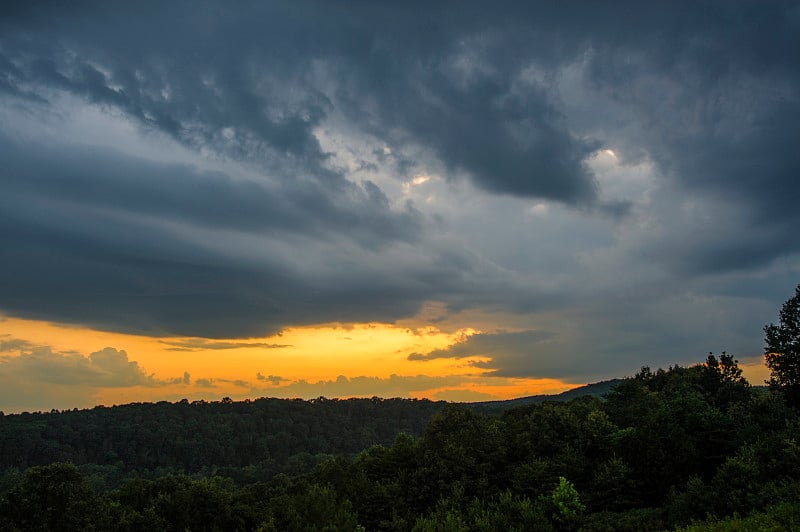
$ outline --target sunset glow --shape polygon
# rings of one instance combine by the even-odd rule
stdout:
[[[128,362],[135,362],[152,382],[125,386],[85,388],[82,382],[61,385],[86,394],[86,404],[117,404],[134,401],[176,400],[183,398],[212,400],[227,396],[239,399],[267,396],[312,398],[317,396],[346,397],[379,395],[382,389],[390,389],[393,396],[453,400],[492,400],[546,393],[557,393],[580,384],[551,379],[515,379],[487,376],[485,371],[472,366],[470,362],[487,360],[479,356],[454,360],[445,358],[421,362],[407,359],[411,353],[426,354],[435,349],[445,349],[477,332],[468,328],[446,333],[432,326],[415,329],[386,324],[332,324],[315,327],[291,328],[271,337],[239,339],[208,339],[177,337],[157,338],[108,332],[7,317],[1,322],[4,342],[24,337],[30,344],[3,356],[6,362],[15,357],[26,356],[47,345],[53,356],[85,356],[108,347],[126,352]],[[7,411],[23,410],[22,405]]]

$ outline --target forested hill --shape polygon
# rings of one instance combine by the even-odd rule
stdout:
[[[533,404],[538,404],[547,401],[565,401],[586,396],[601,397],[607,394],[613,390],[615,386],[622,382],[622,379],[611,379],[581,386],[568,390],[558,394],[544,394],[522,397],[514,399],[502,401],[487,401],[472,403],[471,404],[485,408],[490,411],[502,411],[511,408]]]
[[[693,520],[711,518],[693,529],[724,530],[792,530],[800,527],[800,418],[784,389],[756,390],[748,384],[732,357],[724,354],[697,365],[653,371],[647,368],[615,385],[603,398],[589,397],[529,404],[494,413],[481,406],[395,399],[229,401],[138,404],[61,413],[9,415],[0,419],[1,454],[7,462],[0,475],[0,530],[348,530],[352,531],[517,530],[663,530],[690,525]],[[713,520],[727,516],[726,525],[715,526]]]
[[[144,471],[165,468],[190,473],[221,467],[240,467],[259,463],[265,475],[285,470],[290,457],[308,462],[309,455],[354,453],[376,444],[389,445],[399,432],[419,437],[432,415],[442,409],[446,403],[411,399],[317,399],[311,400],[262,398],[237,402],[228,400],[216,401],[137,403],[111,407],[43,413],[28,413],[0,416],[0,467],[27,467],[59,461],[68,461],[78,464],[120,465],[125,471]],[[521,405],[548,400],[565,400],[584,395],[598,395],[610,391],[613,380],[572,389],[559,395],[543,395],[511,400],[470,404],[491,411],[500,411]]]
[[[26,467],[66,460],[78,464],[121,465],[126,471],[165,468],[190,473],[227,466],[236,467],[260,465],[266,474],[282,470],[290,457],[297,456],[297,460],[308,459],[308,455],[354,453],[375,444],[390,444],[399,432],[420,435],[432,414],[442,409],[445,403],[410,399],[352,399],[342,400],[319,398],[312,401],[262,398],[237,402],[226,399],[215,401],[137,403],[111,407],[44,413],[24,413],[0,417],[0,467]]]

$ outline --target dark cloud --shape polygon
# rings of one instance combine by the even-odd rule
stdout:
[[[796,2],[725,2],[511,3],[498,10],[479,2],[425,4],[272,2],[249,6],[203,2],[114,4],[86,1],[66,6],[56,2],[18,3],[0,20],[0,188],[0,288],[2,309],[10,314],[140,333],[211,337],[256,336],[290,325],[337,321],[395,320],[413,315],[425,300],[441,301],[449,312],[475,307],[521,313],[549,312],[585,302],[594,309],[621,308],[616,291],[629,295],[633,314],[654,304],[637,293],[651,288],[662,299],[704,291],[694,280],[765,271],[800,252],[799,209],[800,15]],[[490,353],[486,369],[506,374],[559,373],[559,349],[550,353],[529,332],[477,336],[439,356],[462,356],[479,349]],[[647,161],[654,181],[634,196],[614,195],[589,164],[600,148],[614,149],[622,169]],[[136,132],[137,146],[99,142],[103,127],[78,139],[64,123],[89,109]],[[566,205],[569,215],[519,228],[522,200]],[[389,190],[419,173],[432,174],[431,194],[413,205]],[[631,352],[648,341],[613,323],[608,331],[627,339],[572,347]],[[745,290],[754,278],[738,277],[726,290]],[[531,358],[524,350],[527,341],[551,354]],[[151,143],[162,143],[170,154],[155,153]]]
[[[592,84],[636,109],[648,135],[646,148],[655,159],[694,185],[735,183],[733,189],[786,196],[776,192],[796,170],[797,162],[785,150],[797,133],[797,84],[798,14],[794,2],[712,2],[704,8],[678,2],[657,6],[622,1],[613,8],[587,3],[575,8],[519,2],[498,13],[478,3],[416,7],[382,4],[341,10],[336,6],[267,4],[247,7],[200,3],[109,8],[90,3],[92,16],[85,16],[80,8],[47,4],[6,17],[2,62],[7,66],[3,85],[12,93],[59,90],[78,95],[95,104],[114,107],[140,123],[167,133],[182,143],[286,168],[301,169],[316,177],[343,183],[342,177],[325,170],[326,155],[314,132],[334,112],[343,113],[355,126],[399,147],[411,143],[427,146],[454,176],[464,172],[487,191],[559,200],[572,205],[596,200],[596,185],[583,160],[611,137],[606,133],[575,131],[562,111],[558,85],[560,68],[587,58]],[[777,163],[771,150],[782,153]]]
[[[472,366],[485,370],[489,370],[488,375],[494,376],[543,378],[548,377],[563,377],[576,374],[576,359],[568,354],[555,358],[546,344],[556,341],[554,332],[531,330],[521,331],[473,334],[446,348],[434,350],[426,354],[413,353],[407,358],[412,361],[427,361],[440,358],[451,358],[458,359],[476,357],[486,359],[469,362]]]
[[[284,382],[286,382],[289,380],[280,376],[270,375],[265,376],[259,372],[256,375],[257,380],[269,382],[271,384],[276,386]]]
[[[354,195],[319,195],[320,203],[297,201],[296,207],[286,208],[285,188],[278,188],[274,195],[260,185],[217,174],[202,173],[186,166],[164,165],[101,150],[37,148],[0,136],[0,151],[9,165],[0,174],[5,193],[0,199],[0,229],[7,237],[0,251],[4,274],[0,279],[4,310],[17,316],[83,324],[103,329],[151,334],[214,337],[253,336],[273,333],[284,326],[332,321],[391,321],[414,314],[424,300],[435,297],[460,306],[495,300],[497,292],[511,293],[510,303],[523,296],[493,263],[449,243],[417,245],[421,238],[419,215],[413,210],[393,211],[377,186],[367,183]],[[464,293],[464,282],[478,288]],[[174,349],[194,348],[181,344]]]
[[[8,164],[0,173],[3,190],[0,229],[6,237],[0,256],[6,262],[2,281],[4,309],[20,316],[84,323],[102,328],[159,334],[182,334],[194,336],[252,336],[274,331],[287,323],[331,320],[331,313],[318,306],[325,300],[340,307],[348,319],[370,319],[357,301],[337,303],[341,290],[352,290],[353,297],[376,301],[376,315],[389,320],[414,310],[419,296],[402,297],[399,284],[389,278],[368,286],[330,286],[300,277],[293,262],[303,258],[285,255],[286,251],[309,252],[315,262],[327,240],[335,241],[339,232],[358,246],[364,234],[367,254],[388,244],[395,238],[382,232],[393,225],[402,240],[413,237],[419,222],[414,211],[392,213],[377,188],[368,184],[360,197],[317,196],[328,208],[311,200],[288,200],[280,191],[274,195],[255,184],[235,182],[226,176],[202,174],[186,167],[164,166],[101,152],[78,155],[31,148],[0,137],[0,151]],[[230,250],[213,249],[231,241],[224,231],[252,232],[254,241]],[[272,234],[278,234],[280,252],[259,251],[261,258],[253,258],[247,247],[269,245]],[[395,291],[399,309],[385,308],[378,295],[391,296]],[[336,228],[336,216],[349,227]],[[191,232],[214,231],[202,236]],[[340,213],[328,218],[332,208]],[[253,218],[247,222],[249,208]]]
[[[190,146],[211,148],[236,157],[267,159],[311,171],[331,180],[338,177],[322,170],[326,156],[313,132],[336,107],[364,130],[384,136],[401,131],[395,142],[408,138],[431,149],[454,173],[465,172],[481,187],[495,192],[552,198],[569,203],[591,201],[595,195],[593,182],[582,161],[597,145],[571,134],[547,85],[523,76],[530,57],[523,47],[541,43],[517,34],[510,43],[502,37],[510,21],[486,19],[489,28],[476,28],[476,22],[459,17],[451,27],[448,9],[436,7],[423,17],[405,7],[343,10],[324,5],[300,10],[277,4],[250,6],[249,12],[233,6],[184,4],[161,9],[156,18],[147,12],[160,8],[155,5],[112,11],[95,5],[91,17],[53,5],[7,20],[2,60],[11,66],[4,82],[10,92],[30,86],[66,91],[99,105],[112,106],[143,125],[155,128]],[[409,46],[408,35],[414,35],[414,46]],[[396,21],[387,28],[387,16]]]
[[[800,84],[800,11],[795,2],[720,2],[683,12],[674,2],[668,8],[643,5],[630,13],[647,23],[644,28],[636,23],[637,33],[622,30],[616,39],[595,40],[588,62],[587,81],[633,114],[642,136],[624,140],[633,151],[646,152],[673,186],[657,199],[656,210],[670,204],[677,207],[661,214],[657,222],[671,227],[670,236],[652,251],[655,258],[685,272],[710,273],[760,268],[780,257],[800,250],[800,238],[794,229],[800,221],[796,207],[800,198],[796,177],[800,169],[800,155],[792,147],[800,134],[800,101],[797,89]],[[688,228],[675,218],[691,217],[694,225]],[[641,10],[658,13],[657,20],[642,16]]]
[[[364,121],[372,134],[391,139],[393,145],[402,148],[405,143],[418,143],[434,151],[450,175],[468,174],[476,185],[490,192],[553,199],[572,204],[593,202],[596,194],[593,178],[582,161],[598,148],[598,143],[577,138],[571,134],[549,91],[534,81],[520,78],[522,65],[508,65],[509,71],[495,71],[498,50],[476,50],[480,57],[459,57],[476,51],[459,49],[453,42],[453,49],[428,51],[429,55],[421,57],[382,58],[393,67],[377,88],[369,77],[372,71],[360,72],[364,79],[357,80],[377,92],[374,96],[379,102],[372,117],[361,116],[365,86],[348,87],[352,94],[342,91],[344,111],[356,121]],[[469,72],[461,72],[456,69],[460,61],[477,61],[484,64],[463,65]],[[400,127],[406,132],[406,136],[392,136],[392,130]]]
[[[278,232],[299,233],[323,238],[328,233],[346,232],[355,240],[370,247],[396,239],[413,242],[419,229],[418,213],[410,207],[399,213],[392,212],[384,195],[374,184],[367,182],[361,187],[348,185],[346,190],[332,190],[323,186],[296,181],[278,184],[259,183],[245,179],[237,179],[219,172],[203,172],[186,165],[155,163],[103,149],[32,146],[0,136],[0,155],[6,163],[1,177],[7,203],[34,200],[53,203],[53,207],[89,210],[104,209],[120,214],[126,213],[221,230],[257,231],[261,234]]]
[[[276,344],[260,342],[230,342],[212,341],[200,338],[196,338],[179,341],[161,341],[167,345],[174,346],[178,349],[185,351],[212,350],[224,350],[244,348],[252,348],[275,349],[291,347],[289,344]]]
[[[236,379],[237,380],[214,378],[201,378],[195,380],[195,385],[200,388],[217,388],[219,384],[232,384],[240,388],[249,387],[250,385],[247,381]]]

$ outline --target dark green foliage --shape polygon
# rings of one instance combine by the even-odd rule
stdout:
[[[420,446],[421,452],[420,466],[413,479],[417,494],[423,504],[433,503],[440,498],[449,496],[455,486],[461,487],[468,497],[487,495],[496,482],[497,468],[503,457],[503,441],[498,419],[487,417],[461,405],[448,405],[444,410],[433,417],[427,427]]]
[[[800,529],[800,503],[795,502],[791,503],[787,502],[768,507],[765,512],[755,512],[745,517],[736,515],[722,519],[711,517],[702,521],[697,521],[687,527],[678,529],[682,532],[757,532],[790,531]]]
[[[433,510],[427,515],[417,518],[412,530],[416,532],[441,531],[461,531],[465,530],[484,531],[502,531],[519,532],[533,530],[546,532],[555,528],[546,515],[545,504],[535,503],[526,498],[514,496],[511,492],[507,491],[487,499],[473,499],[466,504],[461,495],[457,494],[455,498],[441,499]]]
[[[24,530],[59,531],[88,530],[100,529],[103,516],[100,500],[88,486],[75,466],[67,463],[54,463],[49,465],[29,469],[19,483],[7,493],[0,504],[0,513],[5,519],[10,528]]]
[[[36,415],[4,416],[1,451],[18,462],[65,454],[83,461],[80,466],[60,463],[26,469],[9,466],[0,478],[0,530],[243,530],[478,530],[660,530],[697,523],[721,530],[743,530],[764,523],[795,526],[800,489],[800,419],[778,394],[748,386],[732,356],[723,353],[695,366],[652,371],[647,368],[620,383],[604,398],[590,397],[522,406],[493,416],[478,408],[417,401],[305,401],[136,405],[120,408]],[[409,426],[426,415],[430,419],[423,430],[387,433],[389,426]],[[136,418],[136,430],[122,426]],[[735,513],[753,518],[724,519]],[[10,446],[13,440],[22,446],[16,453]],[[136,467],[123,461],[129,455]]]
[[[295,493],[288,493],[272,498],[269,506],[270,514],[258,529],[262,531],[282,531],[286,530],[315,532],[336,531],[360,531],[357,515],[353,511],[350,501],[339,497],[336,491],[330,487],[317,484],[311,484],[304,489]]]
[[[770,324],[764,327],[766,345],[765,350],[765,362],[771,371],[770,386],[785,392],[788,402],[795,407],[800,406],[800,285],[798,285],[794,296],[784,303],[780,312],[778,325]]]
[[[622,380],[620,379],[611,379],[574,388],[555,395],[539,395],[522,397],[508,400],[496,401],[487,401],[472,403],[472,405],[487,413],[500,414],[512,408],[544,403],[545,402],[564,402],[588,396],[595,397],[601,397],[612,391]]]
[[[617,512],[603,511],[590,514],[585,516],[579,529],[582,532],[635,532],[663,530],[667,527],[663,516],[664,512],[661,508],[640,508]]]
[[[308,471],[317,461],[313,455],[336,453],[355,453],[371,445],[390,443],[398,432],[420,435],[430,417],[445,405],[441,402],[378,398],[340,400],[320,398],[312,401],[268,399],[212,402],[145,403],[52,413],[9,415],[0,418],[0,468],[15,466],[22,468],[59,461],[115,467],[125,472],[156,471],[160,468],[183,473],[215,472],[219,467],[250,468],[242,480],[265,480],[276,473]]]

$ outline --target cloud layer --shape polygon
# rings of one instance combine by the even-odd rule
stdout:
[[[500,11],[478,1],[438,4],[273,2],[251,6],[205,2],[143,2],[123,6],[87,1],[67,6],[53,1],[7,7],[0,25],[0,290],[0,311],[12,315],[143,334],[227,338],[265,336],[287,326],[331,322],[394,321],[414,316],[425,302],[440,302],[449,316],[469,309],[506,316],[518,326],[484,331],[458,346],[422,358],[493,352],[484,368],[498,375],[573,375],[593,359],[601,373],[628,366],[646,350],[659,361],[718,341],[724,349],[758,351],[760,327],[799,279],[800,166],[800,8],[793,2],[634,3],[509,4]],[[174,345],[225,349],[228,344]],[[100,354],[90,369],[109,362]]]
[[[28,409],[48,409],[57,405],[90,406],[94,401],[93,396],[100,388],[121,388],[138,386],[155,387],[178,383],[181,379],[167,381],[159,380],[148,374],[134,361],[129,360],[126,351],[108,347],[92,353],[87,358],[79,353],[54,351],[48,346],[36,346],[25,340],[11,338],[0,342],[0,404],[13,410]]]

